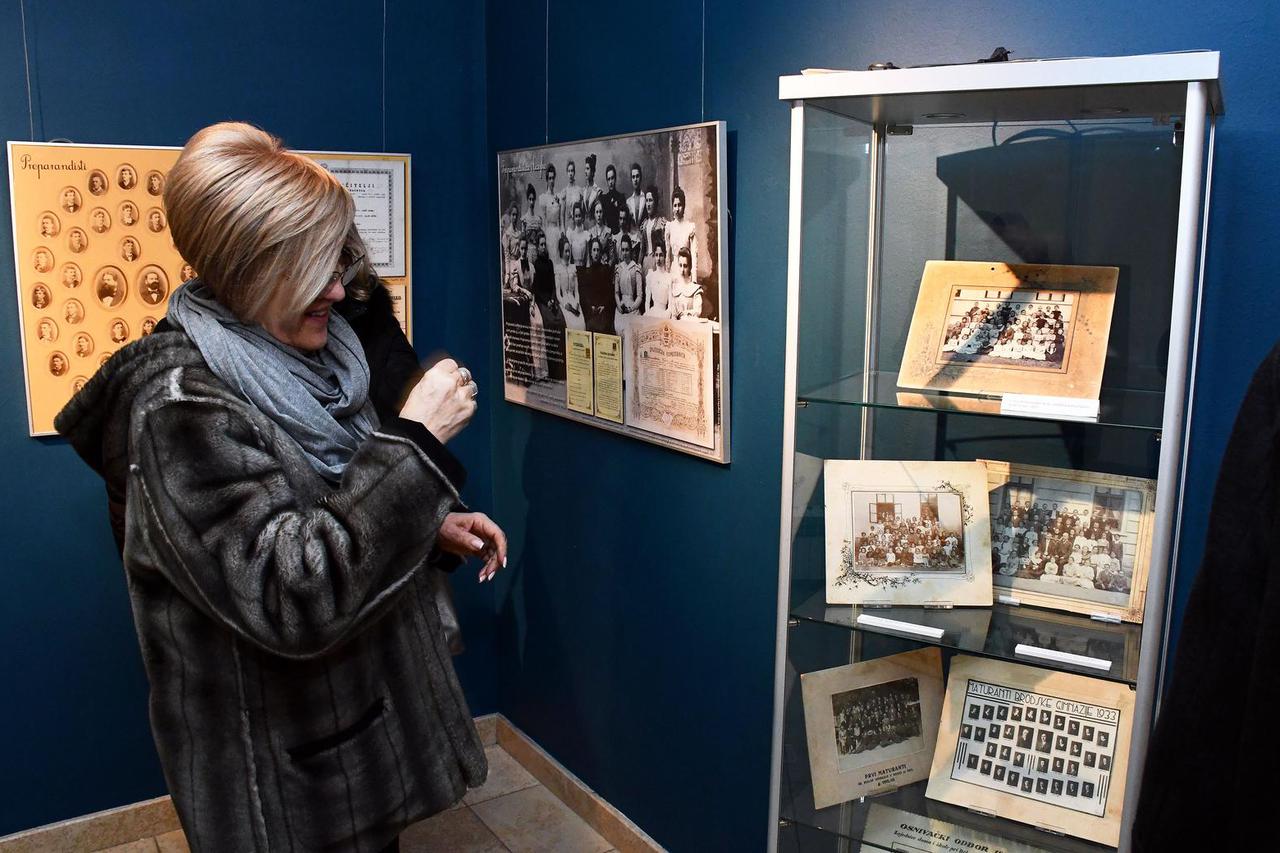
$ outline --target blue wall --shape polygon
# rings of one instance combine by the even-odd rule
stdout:
[[[677,850],[761,850],[766,818],[781,439],[789,132],[788,107],[777,100],[777,76],[807,67],[859,68],[884,59],[901,65],[973,60],[1004,44],[1019,57],[1114,55],[1199,48],[1222,50],[1229,117],[1220,125],[1200,367],[1176,614],[1180,612],[1203,547],[1203,530],[1220,455],[1248,378],[1274,339],[1280,292],[1271,282],[1279,231],[1273,209],[1280,185],[1272,48],[1280,33],[1275,4],[1139,0],[1135,2],[894,2],[711,0],[706,5],[705,118],[728,121],[733,311],[733,465],[721,468],[510,405],[494,413],[494,492],[503,519],[512,529],[519,561],[499,585],[501,707],[505,713],[661,842]],[[700,121],[702,113],[702,5],[674,0],[614,7],[581,0],[489,0],[489,151]]]
[[[669,0],[613,8],[580,0],[389,4],[386,148],[414,154],[416,316],[419,349],[444,345],[475,368],[488,404],[458,445],[472,467],[471,498],[510,528],[516,558],[491,591],[457,577],[470,650],[459,664],[475,713],[499,709],[663,843],[677,850],[762,849],[765,834],[777,544],[787,203],[788,114],[776,97],[777,76],[810,66],[851,67],[889,58],[901,65],[975,59],[1001,43],[1021,57],[1136,53],[1202,47],[1223,50],[1229,116],[1220,128],[1202,352],[1179,586],[1179,609],[1198,561],[1215,470],[1248,376],[1273,340],[1280,290],[1270,285],[1278,229],[1270,208],[1280,189],[1271,67],[1280,14],[1271,4],[1189,2],[1004,2],[863,4],[832,0],[707,2],[705,47],[701,4]],[[491,276],[495,150],[692,122],[705,118],[728,121],[733,339],[734,463],[725,469],[500,402],[496,315]],[[63,443],[26,438],[15,307],[0,296],[0,447],[8,466],[0,531],[12,544],[0,585],[5,780],[0,788],[0,833],[162,794],[164,788],[145,721],[145,690],[121,575],[105,522],[99,485]],[[150,4],[145,17],[136,4],[110,0],[77,17],[63,5],[27,3],[37,139],[177,145],[206,122],[235,117],[260,122],[299,148],[382,149],[381,2]],[[0,129],[6,139],[29,139],[19,7],[10,3],[0,14]],[[12,272],[0,262],[0,294],[13,292]],[[0,229],[0,259],[11,250],[8,226]]]
[[[462,285],[481,279],[485,261],[478,253],[440,249],[470,244],[489,220],[484,149],[484,12],[467,4],[388,3],[385,150],[383,142],[383,4],[374,0],[266,4],[251,2],[141,4],[107,0],[72,11],[69,4],[26,2],[36,139],[69,138],[78,142],[180,145],[199,127],[229,117],[257,122],[299,148],[407,152],[414,155],[415,336],[421,353],[443,346],[472,364],[485,361],[486,305],[458,294]],[[0,261],[0,420],[0,452],[7,470],[0,492],[0,538],[9,543],[0,578],[0,733],[5,776],[0,783],[0,834],[166,793],[147,723],[145,678],[139,660],[122,571],[108,530],[102,484],[60,439],[28,439],[12,267]],[[458,664],[475,713],[496,708],[492,592],[462,574],[455,581],[470,649]],[[30,140],[19,3],[5,3],[0,15],[0,137]],[[459,453],[471,463],[470,500],[479,508],[489,506],[488,425],[483,414],[458,441]],[[8,215],[0,231],[0,258],[12,257]],[[7,181],[0,181],[3,209],[8,210]]]

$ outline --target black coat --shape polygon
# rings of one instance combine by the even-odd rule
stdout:
[[[360,446],[336,487],[320,478],[291,437],[215,377],[184,333],[160,331],[121,349],[60,412],[54,425],[107,483],[108,494],[124,508],[124,564],[149,690],[151,725],[165,777],[193,852],[381,849],[409,824],[446,808],[486,777],[486,759],[451,663],[428,561],[439,525],[461,499],[436,460],[442,450],[423,426],[391,416]]]
[[[1275,722],[1280,703],[1280,505],[1280,345],[1261,364],[1246,394],[1222,463],[1210,516],[1203,561],[1188,601],[1169,687],[1165,693],[1147,758],[1132,840],[1134,853],[1161,853],[1184,850],[1274,850],[1274,841],[1266,842],[1268,817],[1280,791],[1280,777],[1272,775],[1280,765],[1280,731]]]

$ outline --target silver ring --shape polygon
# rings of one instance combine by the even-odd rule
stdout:
[[[476,399],[478,396],[478,385],[474,381],[470,381],[469,385],[471,389],[471,393],[470,395],[471,399]]]
[[[472,375],[470,370],[467,367],[463,366],[458,368],[458,371],[461,378],[460,384],[464,384],[464,385],[472,380]]]

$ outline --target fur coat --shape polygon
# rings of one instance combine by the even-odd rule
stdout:
[[[119,351],[57,417],[56,427],[105,480],[111,504],[124,508],[124,563],[138,637],[150,685],[151,724],[167,782],[192,851],[377,851],[416,819],[447,808],[486,776],[485,757],[455,674],[424,568],[442,518],[461,500],[430,454],[433,439],[420,425],[398,419],[384,425],[355,453],[338,488],[329,487],[310,466],[295,442],[214,376],[184,333],[158,332]]]

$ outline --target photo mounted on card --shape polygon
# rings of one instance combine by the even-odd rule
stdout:
[[[937,735],[943,687],[940,649],[933,647],[800,675],[815,805],[816,810],[864,796],[893,789],[927,778]]]
[[[1131,622],[1142,622],[1154,524],[1155,480],[1107,474],[982,460],[987,467],[990,504],[992,562],[997,593],[1014,597],[1021,603],[1086,614],[1105,614]]]
[[[958,656],[951,660],[942,716],[926,797],[1033,825],[1048,831],[1115,846],[1119,841],[1135,696],[1128,685],[995,660]]]
[[[897,381],[902,388],[989,395],[1029,394],[1088,399],[1099,398],[1118,276],[1117,267],[1006,264],[997,262],[928,261],[924,271]]]
[[[828,604],[986,606],[992,604],[992,578],[986,468],[978,462],[923,462],[828,460],[824,467],[826,531],[826,591]]]

